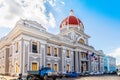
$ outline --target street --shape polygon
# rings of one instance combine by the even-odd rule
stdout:
[[[72,78],[66,78],[56,79],[59,80],[120,80],[120,76],[112,75],[105,75],[101,76],[88,76],[84,77]],[[15,80],[17,78],[15,77],[4,76],[4,78],[6,78],[8,80],[13,80],[14,79]],[[0,80],[4,80],[2,79],[0,78]],[[51,80],[53,79],[48,79]],[[2,77],[1,75],[0,77]]]
[[[106,76],[102,75],[104,76],[91,76],[85,77],[73,78],[69,78],[59,79],[62,80],[120,80],[120,76],[112,75],[104,75]]]

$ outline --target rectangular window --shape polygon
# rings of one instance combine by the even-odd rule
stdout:
[[[38,67],[37,63],[33,62],[32,65],[32,71],[37,70],[38,70],[37,65]]]
[[[81,55],[82,59],[86,58],[86,53],[82,52]]]
[[[67,50],[66,55],[67,58],[70,58],[70,54],[69,50]]]
[[[51,64],[49,63],[48,62],[47,67],[51,68]]]
[[[50,49],[50,46],[48,46],[47,49],[47,55],[51,56],[49,55],[51,55]]]
[[[12,47],[13,49],[12,45],[10,48],[10,52],[9,57],[13,56],[12,55],[12,49],[13,51]]]
[[[70,72],[70,65],[68,63],[66,67],[66,72]]]
[[[84,58],[86,58],[86,53],[84,53]]]
[[[16,54],[18,51],[18,43],[17,41],[15,45],[16,50]]]
[[[82,53],[81,52],[81,57],[84,58],[84,54]]]
[[[56,64],[54,64],[54,71],[57,71],[58,69],[58,65]]]
[[[34,53],[38,53],[38,47],[37,42],[32,42],[32,52]]]
[[[57,48],[54,48],[54,56],[57,57]]]

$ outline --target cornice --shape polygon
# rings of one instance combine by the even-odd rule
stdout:
[[[59,35],[63,35],[71,32],[75,32],[87,38],[90,38],[90,36],[81,31],[80,31],[76,29],[70,29],[68,30],[67,30],[61,33],[57,34],[59,37]]]

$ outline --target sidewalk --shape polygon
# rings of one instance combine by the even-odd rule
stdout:
[[[0,75],[0,78],[3,77],[7,79],[8,80],[12,80],[17,79],[17,77],[5,76]]]

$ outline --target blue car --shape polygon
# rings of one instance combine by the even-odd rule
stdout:
[[[65,77],[78,77],[79,76],[78,73],[74,72],[67,72],[69,73],[65,73]]]

